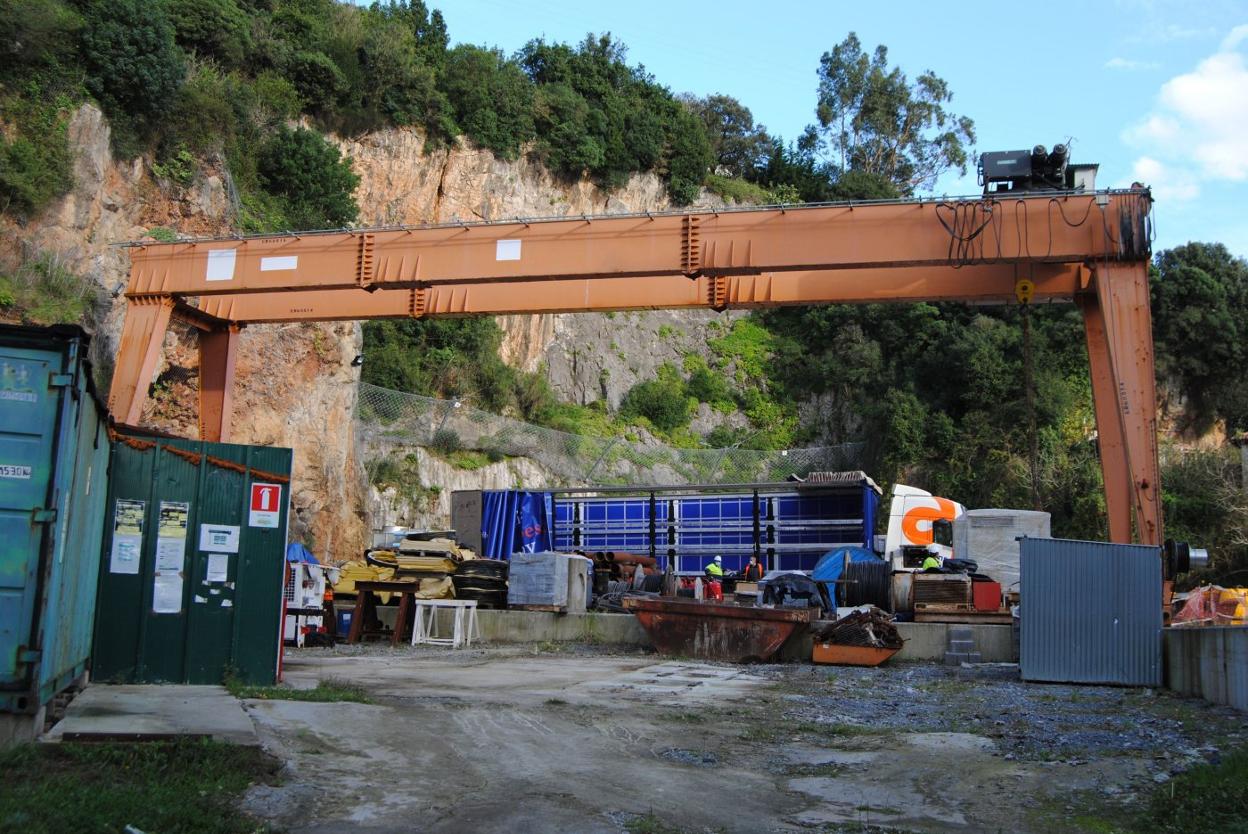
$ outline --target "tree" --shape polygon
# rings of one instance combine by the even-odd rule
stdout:
[[[842,171],[854,170],[873,174],[896,185],[904,195],[933,185],[938,176],[951,168],[966,173],[969,147],[975,141],[974,122],[945,109],[953,97],[946,82],[928,70],[912,83],[898,67],[889,68],[887,48],[881,45],[869,57],[853,32],[846,39],[821,57],[817,109],[818,127],[813,129],[811,135]]]
[[[690,420],[697,401],[686,394],[684,382],[676,368],[668,363],[657,369],[656,378],[637,383],[626,394],[621,404],[620,413],[625,418],[645,417],[656,429],[669,432],[687,425]]]
[[[711,149],[702,126],[694,116],[673,102],[672,106],[676,110],[669,122],[667,144],[669,151],[666,169],[669,194],[673,202],[679,205],[689,204],[695,200],[713,162]]]
[[[445,69],[440,76],[440,88],[451,103],[456,123],[478,146],[488,149],[504,159],[515,159],[522,145],[534,137],[533,108],[533,85],[516,63],[506,59],[499,50],[461,44],[448,53]]]
[[[1201,433],[1219,419],[1225,421],[1228,431],[1248,429],[1248,262],[1231,255],[1223,244],[1191,243],[1157,254],[1151,292],[1158,376],[1164,388],[1186,401],[1183,428]]]
[[[389,0],[385,3],[374,2],[368,12],[376,18],[396,25],[410,34],[416,46],[418,56],[423,63],[431,67],[441,67],[444,63],[449,42],[449,36],[443,13],[436,9],[430,11],[424,0]]]
[[[498,353],[502,332],[496,321],[486,316],[461,319],[441,319],[368,322],[364,326],[364,350],[366,357],[362,372],[362,381],[393,389],[442,398],[469,398],[475,406],[503,411],[517,394],[522,412],[536,417],[545,407],[539,383],[517,379],[517,373],[500,360]]]
[[[115,118],[137,117],[141,121],[163,113],[172,105],[185,70],[181,53],[174,42],[174,29],[162,3],[149,3],[142,0],[91,0],[84,9],[84,26],[81,36],[81,55],[86,71],[86,86]]]
[[[262,188],[284,201],[285,216],[293,229],[339,228],[354,222],[358,215],[358,207],[352,196],[360,178],[352,171],[350,158],[343,159],[338,149],[314,131],[301,128],[293,130],[282,126],[260,149],[258,171]]]
[[[770,150],[771,141],[762,125],[755,125],[751,111],[735,98],[720,93],[703,98],[687,96],[681,100],[701,122],[710,146],[716,166],[723,169],[732,176],[745,178],[764,162]]]
[[[353,87],[353,108],[347,128],[355,130],[375,129],[388,123],[401,125],[414,124],[426,127],[430,133],[445,138],[455,134],[448,100],[437,87],[437,69],[445,60],[446,32],[439,13],[434,13],[432,22],[424,5],[418,1],[410,5],[405,3],[375,4],[365,13],[363,39],[357,50],[362,81]]]
[[[82,20],[78,14],[59,0],[0,0],[0,75],[18,75],[37,65],[56,65],[71,62]]]
[[[565,81],[538,86],[535,98],[535,127],[538,135],[544,137],[542,144],[542,159],[552,172],[571,179],[579,178],[587,173],[601,170],[605,162],[605,152],[598,137],[591,132],[589,103]]]
[[[216,60],[226,67],[237,67],[243,65],[251,46],[249,22],[245,13],[234,0],[166,0],[166,5],[175,30],[177,42],[185,49]]]
[[[633,172],[656,170],[664,176],[673,200],[679,204],[694,199],[713,160],[703,126],[641,67],[629,67],[626,48],[607,34],[587,37],[580,45],[551,44],[539,39],[529,42],[519,53],[520,64],[537,87],[536,124],[539,151],[558,173],[574,178],[586,172],[607,187],[620,187]]]

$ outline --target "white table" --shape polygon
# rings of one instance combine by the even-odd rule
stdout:
[[[432,599],[428,600],[414,599],[415,613],[412,632],[411,646],[423,644],[448,646],[455,648],[470,646],[474,636],[480,641],[480,636],[477,618],[477,600]],[[437,612],[440,608],[453,610],[453,632],[451,637],[439,636],[437,622]]]

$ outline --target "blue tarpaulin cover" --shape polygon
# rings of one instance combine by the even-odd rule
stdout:
[[[291,562],[305,562],[311,564],[320,564],[318,559],[301,543],[289,543],[286,549],[286,561]]]
[[[553,517],[553,501],[550,493],[515,491],[487,491],[483,493],[482,516],[482,557],[492,559],[508,559],[514,552],[542,552],[552,550],[550,524]]]

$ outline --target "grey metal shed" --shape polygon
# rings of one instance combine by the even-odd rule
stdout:
[[[1020,542],[1021,574],[1021,668],[1023,680],[1076,683],[1157,686],[1162,684],[1162,561],[1159,547],[1052,539],[1023,538]]]

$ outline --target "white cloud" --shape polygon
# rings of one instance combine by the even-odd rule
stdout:
[[[1226,36],[1217,52],[1200,62],[1192,71],[1172,78],[1161,86],[1153,111],[1123,132],[1123,140],[1140,151],[1133,170],[1133,178],[1153,186],[1159,198],[1180,201],[1193,199],[1199,194],[1201,181],[1229,180],[1238,182],[1248,180],[1248,70],[1243,49],[1248,43],[1248,25],[1237,26]]]
[[[1114,57],[1107,61],[1104,66],[1109,69],[1128,71],[1135,71],[1154,70],[1160,67],[1159,63],[1151,61],[1142,61],[1118,57]]]
[[[1248,37],[1248,24],[1242,24],[1234,27],[1223,40],[1220,47],[1220,51],[1224,52],[1228,52],[1237,48],[1240,43]]]
[[[1168,203],[1188,202],[1200,196],[1200,185],[1198,179],[1188,170],[1172,168],[1150,156],[1142,156],[1135,161],[1130,179],[1117,184],[1121,187],[1129,186],[1131,182],[1139,182],[1151,186],[1156,199]]]

